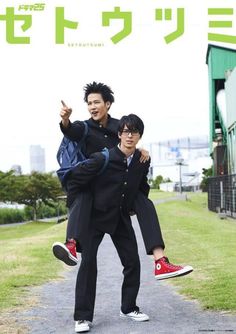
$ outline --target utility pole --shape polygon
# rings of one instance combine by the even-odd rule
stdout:
[[[153,155],[153,143],[150,143],[150,153],[151,161],[150,172],[150,176],[153,181],[153,160],[154,162]]]
[[[181,195],[182,193],[182,166],[186,164],[184,164],[184,159],[182,158],[178,158],[176,162],[176,165],[180,166],[179,167],[179,191]]]

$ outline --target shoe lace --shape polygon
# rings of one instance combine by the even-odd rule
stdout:
[[[69,241],[65,244],[66,246],[70,251],[76,249],[76,242],[74,241],[75,242],[71,241]]]
[[[137,315],[142,314],[142,312],[137,310],[132,311]]]
[[[69,239],[68,242],[67,240],[65,244],[68,245],[74,245],[72,246],[76,245],[76,241],[73,239]]]
[[[175,265],[169,262],[169,259],[166,257],[164,257],[164,260],[167,265],[171,268],[178,269],[176,268],[180,268],[180,266]]]

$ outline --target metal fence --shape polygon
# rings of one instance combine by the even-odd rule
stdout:
[[[208,178],[208,206],[209,210],[220,213],[224,213],[229,216],[236,218],[236,173],[231,175],[227,175],[212,177]]]

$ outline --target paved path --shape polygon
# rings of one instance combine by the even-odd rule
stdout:
[[[153,265],[151,257],[146,256],[139,229],[135,220],[134,225],[138,241],[142,270],[140,292],[138,298],[138,304],[142,310],[150,316],[150,321],[143,323],[136,323],[128,319],[121,319],[119,316],[120,302],[120,289],[122,278],[122,268],[112,242],[108,236],[105,237],[99,249],[98,260],[98,278],[97,295],[94,322],[91,334],[183,334],[206,333],[236,333],[236,316],[232,316],[216,312],[203,311],[196,302],[186,300],[178,294],[177,289],[172,287],[167,281],[157,282],[153,276]],[[74,333],[73,309],[74,299],[74,288],[77,270],[77,266],[65,271],[64,280],[54,281],[31,290],[31,294],[39,296],[39,305],[29,310],[22,312],[17,316],[19,323],[23,323],[29,327],[29,333],[36,334],[70,334]]]
[[[37,219],[37,221],[42,222],[54,222],[52,221],[58,222],[59,219],[61,223],[62,222],[66,220],[67,220],[67,215],[63,215],[63,216],[56,217],[52,217],[48,218]],[[0,228],[3,227],[13,227],[15,226],[27,224],[33,222],[32,220],[28,221],[20,222],[4,224],[0,224]]]

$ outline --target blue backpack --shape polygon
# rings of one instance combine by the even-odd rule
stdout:
[[[56,157],[60,167],[57,171],[57,175],[63,187],[66,191],[66,179],[70,171],[79,164],[84,161],[87,160],[83,152],[83,149],[85,145],[85,140],[88,133],[88,124],[84,120],[84,127],[85,127],[83,135],[79,142],[71,140],[65,136],[63,138],[60,144]],[[109,157],[109,152],[107,148],[104,148],[101,152],[105,158],[104,164],[100,171],[99,171],[98,175],[102,173],[105,169],[108,163]]]

